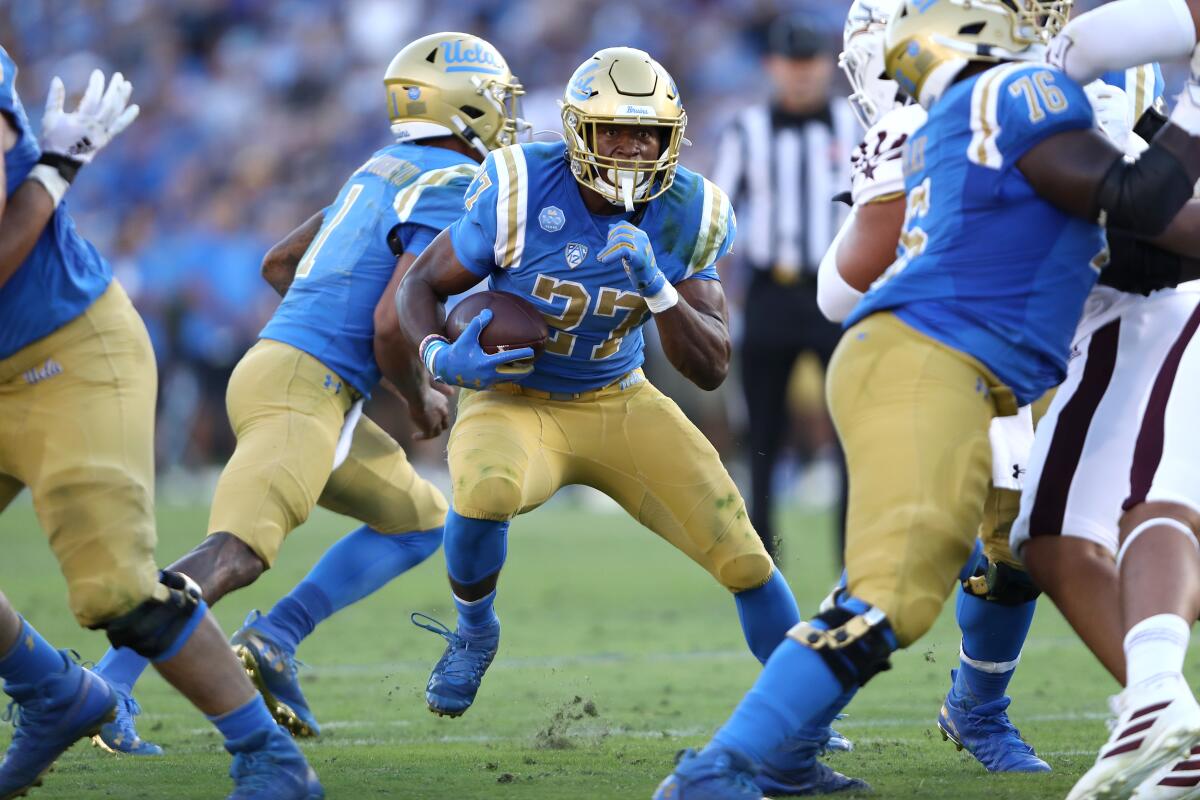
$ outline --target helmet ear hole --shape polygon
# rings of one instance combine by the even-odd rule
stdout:
[[[976,36],[980,34],[986,26],[986,22],[977,22],[960,27],[958,31],[960,35],[971,35]]]
[[[476,107],[468,105],[464,105],[459,107],[466,115],[472,119],[477,119],[483,116],[485,112],[482,110]]]

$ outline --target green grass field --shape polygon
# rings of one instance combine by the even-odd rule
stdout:
[[[751,684],[759,668],[743,645],[732,600],[699,569],[621,514],[596,513],[560,506],[535,513],[515,523],[498,606],[505,630],[501,651],[471,712],[453,721],[427,712],[421,690],[444,642],[408,623],[409,612],[420,609],[453,624],[440,554],[366,601],[330,619],[300,649],[305,687],[324,730],[321,740],[303,745],[331,798],[452,798],[456,800],[648,798],[680,748],[703,744]],[[950,605],[928,638],[894,659],[895,669],[881,675],[856,699],[839,728],[856,742],[856,752],[831,757],[835,768],[871,781],[877,798],[1062,798],[1105,738],[1105,698],[1115,687],[1047,602],[1040,610],[1013,688],[1013,717],[1055,770],[1050,776],[992,776],[940,738],[933,723],[959,648]],[[153,673],[139,684],[142,735],[167,747],[168,755],[155,759],[114,757],[82,743],[68,753],[33,798],[215,798],[228,791],[227,758],[213,729]],[[102,633],[78,630],[67,613],[63,583],[28,505],[19,503],[0,518],[0,588],[56,646],[76,648],[85,659],[98,659],[106,645]],[[266,608],[301,577],[329,544],[350,527],[349,521],[320,511],[287,542],[277,567],[251,587],[222,601],[216,612],[227,632],[234,631],[249,608]],[[786,572],[807,614],[835,578],[826,518],[790,515]],[[204,531],[204,509],[166,509],[160,512],[160,555],[164,563],[185,552]]]

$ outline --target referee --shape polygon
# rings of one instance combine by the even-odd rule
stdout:
[[[844,216],[831,198],[849,186],[849,155],[860,134],[848,104],[831,96],[834,62],[827,38],[796,15],[778,18],[767,30],[764,67],[773,89],[770,101],[741,110],[720,139],[713,180],[728,193],[738,212],[741,253],[750,270],[745,297],[740,374],[748,407],[752,482],[750,504],[752,522],[773,557],[779,552],[771,517],[771,476],[790,429],[787,396],[789,379],[799,356],[812,351],[826,366],[840,337],[840,327],[825,320],[817,306],[817,269]],[[806,448],[812,453],[823,443],[837,447],[827,415],[823,409],[805,424]],[[838,451],[840,473],[839,539],[844,536],[845,468]]]

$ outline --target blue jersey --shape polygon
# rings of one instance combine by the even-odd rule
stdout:
[[[1131,122],[1135,124],[1147,110],[1163,99],[1166,87],[1160,66],[1156,63],[1143,65],[1125,70],[1105,73],[1099,80],[1125,91],[1130,101]]]
[[[95,248],[78,233],[64,203],[55,210],[29,254],[0,290],[0,359],[6,358],[78,317],[105,291],[112,279],[111,269]],[[0,110],[19,137],[15,146],[4,154],[7,197],[12,196],[41,156],[41,151],[14,85],[16,66],[5,50],[0,46]]]
[[[520,382],[525,386],[552,392],[580,392],[604,386],[642,364],[644,344],[641,328],[649,315],[647,305],[633,287],[620,262],[603,264],[596,258],[606,247],[609,226],[627,218],[648,234],[659,267],[672,285],[690,278],[717,280],[715,262],[731,249],[736,232],[735,216],[728,198],[714,183],[680,166],[670,189],[631,215],[594,216],[584,204],[580,186],[571,173],[564,143],[509,146],[490,154],[465,195],[466,214],[451,226],[450,233],[457,257],[466,268],[483,277],[490,276],[490,288],[523,296],[539,309],[552,333],[530,376]]]
[[[323,224],[298,265],[295,278],[274,316],[260,333],[260,337],[284,342],[312,355],[366,397],[382,376],[374,356],[374,312],[395,270],[397,258],[387,241],[394,228],[403,252],[419,255],[437,234],[461,214],[464,191],[479,166],[467,156],[444,148],[411,144],[395,144],[379,150],[351,176],[325,214]]]
[[[898,258],[845,321],[848,327],[872,313],[890,310],[919,331],[979,360],[1012,390],[1022,405],[1031,402],[1064,379],[1070,344],[1086,298],[1104,261],[1105,240],[1100,226],[1065,213],[1038,195],[1017,167],[1017,161],[1037,143],[1060,132],[1093,127],[1094,114],[1083,89],[1061,73],[1044,65],[1010,62],[954,84],[932,108],[927,121],[905,145],[905,174],[908,207]]]

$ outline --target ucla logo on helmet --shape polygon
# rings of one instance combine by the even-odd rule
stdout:
[[[599,61],[593,61],[584,66],[576,72],[571,81],[568,90],[569,94],[577,100],[587,100],[596,93],[592,85],[595,76],[593,74],[600,66]]]
[[[573,270],[580,266],[586,260],[589,250],[586,244],[572,242],[567,244],[564,250],[564,254],[565,260],[569,268]]]
[[[616,116],[651,117],[657,116],[654,109],[648,106],[630,105],[621,106],[617,111]]]
[[[544,208],[539,212],[538,221],[541,228],[547,232],[553,233],[561,230],[564,226],[566,221],[564,212],[556,206],[549,206]]]
[[[504,62],[497,52],[478,41],[465,47],[462,39],[451,42],[443,42],[440,48],[446,72],[477,72],[496,75],[501,73],[505,67]]]

